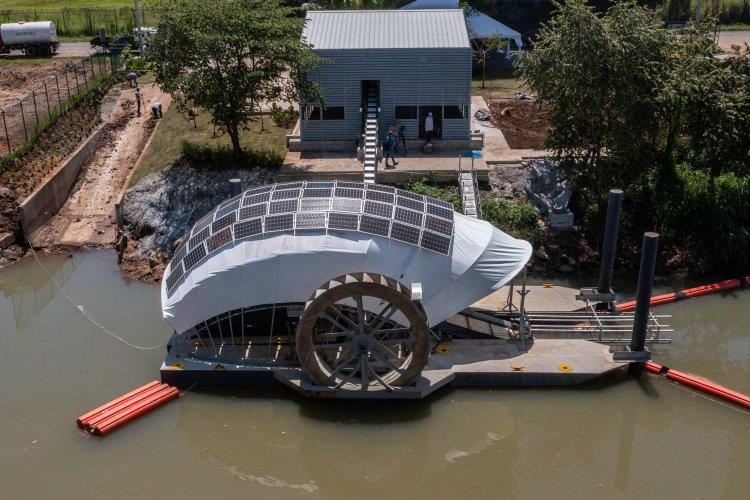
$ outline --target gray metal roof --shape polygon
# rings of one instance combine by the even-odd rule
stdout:
[[[436,10],[360,10],[334,11],[307,11],[307,22],[302,35],[303,40],[320,50],[359,49],[405,49],[428,48],[470,48],[470,44],[463,13],[461,9],[440,9]]]

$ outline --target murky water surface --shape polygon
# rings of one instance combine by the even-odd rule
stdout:
[[[129,348],[93,327],[56,288],[33,260],[28,259],[0,273],[0,498],[189,498],[220,495],[224,497],[425,498],[550,497],[737,498],[750,496],[750,412],[743,412],[652,377],[569,390],[448,390],[426,401],[366,404],[303,400],[282,388],[277,390],[212,393],[194,392],[102,440],[79,433],[74,424],[75,416],[157,377],[164,349],[142,351]],[[750,392],[750,289],[723,296],[712,296],[660,308],[674,315],[674,345],[659,348],[658,359],[679,369],[695,372],[743,392]],[[75,303],[109,328],[137,344],[151,345],[166,341],[171,331],[161,318],[157,288],[122,280],[108,251],[47,259],[42,262]]]

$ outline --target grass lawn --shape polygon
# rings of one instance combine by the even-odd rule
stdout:
[[[210,121],[210,114],[206,112],[200,113],[196,120],[196,126],[174,107],[170,107],[166,112],[141,160],[139,168],[133,173],[129,186],[136,184],[143,177],[167,167],[182,156],[181,141],[185,140],[194,143],[215,146],[229,146],[231,142],[227,134],[217,131],[217,136],[213,134],[214,128]],[[264,130],[261,131],[260,119],[249,124],[249,130],[241,131],[241,144],[245,150],[273,150],[284,156],[286,152],[286,135],[292,130],[276,126],[269,116],[263,116]]]
[[[724,24],[720,25],[720,31],[743,31],[750,30],[750,23],[737,23],[735,24]]]
[[[486,77],[485,85],[482,89],[482,77],[481,72],[473,77],[472,84],[472,94],[483,96],[488,101],[494,98],[500,99],[516,97],[516,92],[522,91],[522,83],[518,77],[514,76],[511,70],[493,71],[488,69]]]

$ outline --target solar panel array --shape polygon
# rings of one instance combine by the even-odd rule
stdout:
[[[324,231],[354,231],[386,237],[445,255],[449,254],[454,232],[453,208],[450,203],[388,186],[345,181],[312,181],[276,184],[253,188],[220,204],[217,208],[199,221],[188,234],[169,265],[166,284],[170,295],[182,279],[207,256],[234,241],[283,234],[299,234]]]

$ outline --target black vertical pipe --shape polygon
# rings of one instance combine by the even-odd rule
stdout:
[[[229,180],[230,190],[230,196],[233,197],[239,195],[241,191],[241,179],[237,178],[233,178]]]
[[[623,191],[618,189],[612,189],[609,193],[609,197],[603,246],[601,256],[598,290],[601,293],[609,293],[612,289],[612,280],[619,228],[621,210],[623,195]]]
[[[644,233],[637,290],[636,305],[634,316],[633,331],[630,347],[631,351],[645,351],[646,332],[649,318],[650,299],[651,298],[659,235],[653,232]]]

